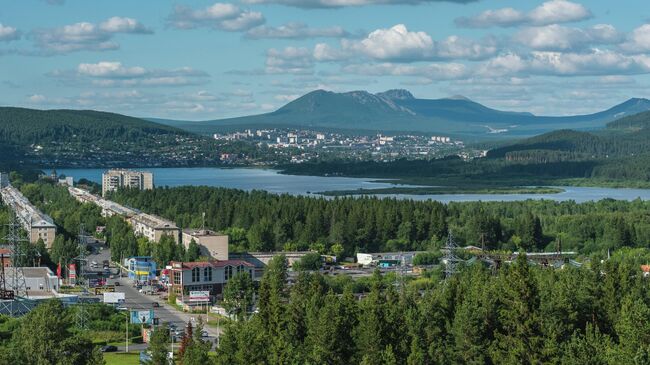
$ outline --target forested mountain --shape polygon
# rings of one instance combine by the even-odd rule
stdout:
[[[210,141],[203,137],[172,127],[118,114],[86,110],[38,110],[21,108],[1,107],[0,112],[0,162],[42,165],[48,164],[67,165],[87,165],[94,166],[101,165],[110,161],[116,165],[155,165],[164,162],[172,164],[190,164],[203,163],[215,158],[207,155],[206,151],[210,151]]]
[[[208,134],[224,128],[289,127],[312,128],[328,128],[385,132],[408,131],[426,133],[444,133],[452,135],[478,138],[518,136],[529,136],[554,130],[567,128],[587,130],[604,127],[606,123],[623,116],[650,110],[650,101],[643,99],[631,99],[610,109],[595,114],[560,117],[536,116],[530,113],[511,112],[492,109],[461,96],[438,99],[421,99],[414,97],[408,90],[389,90],[385,92],[374,94],[364,91],[337,93],[317,89],[293,101],[273,112],[259,115],[201,122],[190,122],[155,120],[195,132]]]

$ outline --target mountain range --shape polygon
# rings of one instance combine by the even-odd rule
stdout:
[[[477,139],[494,137],[517,138],[536,135],[559,129],[593,130],[605,127],[608,122],[627,116],[650,110],[650,99],[634,98],[606,110],[592,114],[568,116],[538,116],[531,113],[504,111],[491,108],[461,96],[438,99],[422,99],[414,97],[408,90],[395,89],[375,94],[364,91],[354,91],[342,93],[320,90],[313,91],[292,101],[273,112],[263,114],[233,118],[195,122],[154,119],[149,120],[169,125],[197,133],[206,134],[235,129],[280,127],[297,128],[312,128],[353,131],[392,132],[413,132],[470,137]]]

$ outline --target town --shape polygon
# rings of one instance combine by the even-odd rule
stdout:
[[[456,154],[466,159],[482,156],[486,152],[466,148],[463,142],[447,136],[443,136],[412,134],[398,134],[394,135],[374,134],[373,135],[329,132],[313,130],[293,129],[272,129],[248,129],[226,133],[213,133],[213,139],[223,142],[245,141],[269,149],[282,160],[287,160],[291,163],[303,163],[312,161],[338,159],[381,161],[390,161],[398,159],[428,159]],[[240,163],[250,158],[245,155],[222,153],[219,159],[225,163]]]

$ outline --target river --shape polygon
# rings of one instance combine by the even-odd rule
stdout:
[[[174,187],[183,185],[225,187],[246,190],[265,190],[272,193],[319,196],[313,192],[382,188],[386,188],[398,186],[407,187],[409,185],[398,185],[374,182],[370,179],[358,178],[284,175],[270,169],[240,168],[227,169],[207,167],[203,168],[147,168],[142,170],[153,172],[155,185],[159,187],[164,186]],[[423,195],[398,194],[380,195],[382,197],[393,197],[401,199],[426,200],[436,200],[441,202],[484,201],[518,201],[532,199],[546,199],[560,201],[573,200],[577,202],[595,201],[607,198],[619,200],[633,200],[639,198],[643,200],[650,200],[650,189],[625,189],[582,187],[559,187],[566,191],[556,194],[457,194]],[[101,184],[101,176],[104,169],[57,169],[58,173],[73,177],[77,182],[81,177]]]

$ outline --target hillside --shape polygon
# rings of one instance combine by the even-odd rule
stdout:
[[[176,128],[118,114],[85,110],[38,110],[21,108],[4,107],[0,109],[0,142],[1,148],[0,162],[15,162],[19,160],[24,164],[44,165],[55,164],[59,166],[94,166],[107,164],[122,165],[158,165],[164,163],[179,164],[195,163],[206,157],[201,150],[209,150],[206,139]]]
[[[191,122],[156,120],[157,121],[197,133],[209,134],[226,129],[285,127],[357,130],[377,132],[414,132],[434,134],[438,133],[474,139],[525,137],[536,135],[559,129],[595,130],[618,118],[650,110],[650,101],[645,99],[632,99],[601,112],[586,115],[566,116],[538,116],[524,112],[512,112],[493,109],[461,96],[439,99],[419,99],[406,90],[391,90],[375,94],[364,91],[337,93],[317,89],[285,105],[274,112],[258,115],[200,122]]]

